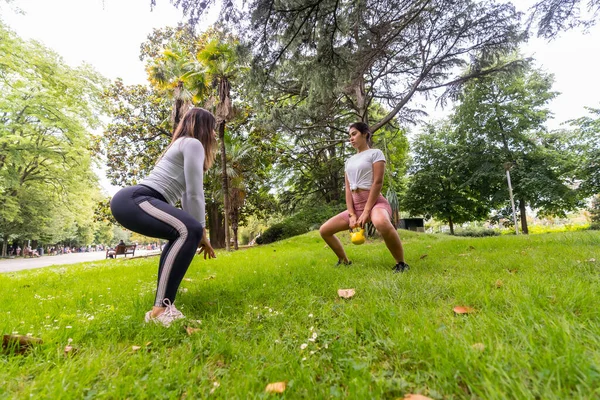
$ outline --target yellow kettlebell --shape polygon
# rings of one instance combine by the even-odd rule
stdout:
[[[351,242],[356,245],[359,245],[364,243],[365,242],[364,229],[362,228],[356,228],[356,230],[350,229],[350,234]]]

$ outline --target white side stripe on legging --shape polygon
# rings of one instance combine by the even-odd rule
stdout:
[[[171,272],[175,259],[186,240],[188,235],[188,231],[184,223],[173,216],[157,208],[147,201],[145,201],[139,205],[146,213],[171,226],[177,230],[180,235],[178,239],[174,241],[172,245],[169,249],[169,253],[164,263],[157,290],[156,303],[160,303],[159,307],[164,305],[162,304],[166,292],[167,282]]]

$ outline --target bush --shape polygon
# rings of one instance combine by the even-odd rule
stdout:
[[[299,212],[279,223],[273,225],[266,230],[256,241],[257,244],[268,244],[276,241],[306,233],[311,230],[318,229],[322,223],[343,210],[344,206],[339,206],[323,205],[318,207],[305,209]]]
[[[589,229],[594,230],[600,230],[600,222],[595,222],[590,225]]]
[[[480,237],[499,236],[500,232],[496,230],[490,229],[467,229],[456,232],[455,233],[456,236],[473,237]]]
[[[580,225],[566,224],[564,225],[547,226],[537,225],[528,226],[529,234],[555,233],[567,232],[580,231],[586,230],[590,227],[586,224]]]

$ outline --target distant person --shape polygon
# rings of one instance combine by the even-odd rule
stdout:
[[[347,210],[333,217],[321,226],[320,231],[321,236],[338,257],[337,265],[347,265],[351,264],[340,241],[334,234],[351,228],[362,227],[368,222],[372,222],[383,238],[388,249],[395,260],[394,272],[403,272],[410,267],[405,263],[403,248],[397,231],[391,222],[392,210],[387,200],[381,195],[386,161],[381,150],[370,148],[372,135],[366,123],[359,122],[351,125],[349,129],[349,141],[358,152],[345,162],[345,194]]]
[[[121,239],[118,244],[118,246],[126,246],[126,245],[122,239]]]
[[[205,222],[205,201],[203,187],[203,175],[213,164],[217,148],[215,135],[216,121],[211,113],[201,108],[192,108],[185,115],[175,130],[171,142],[148,176],[137,185],[121,189],[111,200],[111,210],[116,220],[127,229],[144,235],[168,240],[160,258],[157,289],[153,308],[146,313],[145,321],[159,323],[168,327],[173,321],[184,317],[174,304],[178,288],[199,246],[205,258],[215,258],[215,253],[206,235]],[[180,199],[184,210],[174,206]]]

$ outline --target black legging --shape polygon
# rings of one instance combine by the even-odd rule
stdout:
[[[123,227],[142,235],[169,240],[168,244],[164,248],[161,255],[159,265],[157,289],[154,305],[158,307],[165,306],[164,299],[168,300],[173,304],[179,286],[194,256],[202,236],[203,229],[199,222],[188,213],[169,204],[159,192],[142,184],[121,189],[112,199],[110,204],[112,213],[115,218]]]

